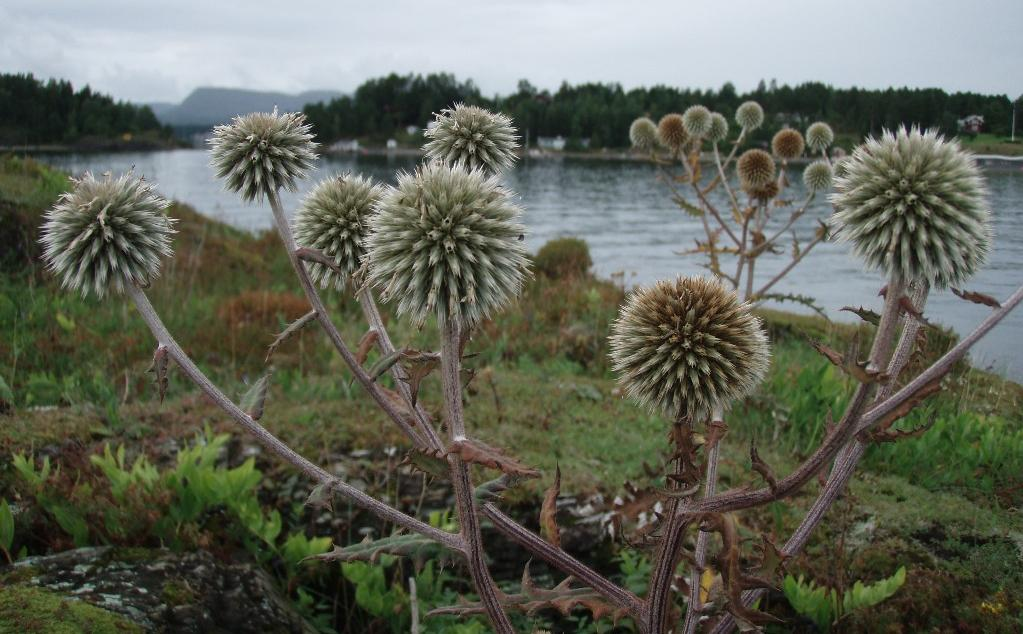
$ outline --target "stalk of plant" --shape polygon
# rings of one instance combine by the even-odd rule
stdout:
[[[701,137],[713,145],[718,182],[735,202],[739,198],[724,175],[740,141],[764,119],[759,106],[744,103],[735,116],[742,129],[730,157],[722,162],[716,146],[728,133],[723,117],[698,109],[671,118],[657,138],[674,133],[688,183],[710,218],[737,244],[738,275],[665,280],[631,294],[611,332],[612,362],[627,393],[671,421],[672,465],[665,493],[667,501],[646,598],[638,597],[504,514],[493,501],[478,502],[468,468],[475,462],[504,470],[501,482],[536,472],[474,438],[465,421],[460,374],[463,350],[473,328],[499,312],[518,293],[527,273],[520,208],[497,177],[496,144],[475,158],[485,164],[472,168],[474,146],[459,141],[495,129],[494,144],[515,136],[505,120],[476,111],[472,135],[449,135],[446,152],[385,190],[352,176],[325,182],[307,198],[295,219],[298,247],[279,198],[280,187],[294,187],[312,165],[315,147],[301,115],[255,114],[216,129],[212,153],[215,170],[246,200],[269,200],[276,228],[313,312],[303,320],[316,319],[363,389],[408,437],[414,451],[441,461],[455,491],[460,534],[441,531],[358,490],[299,455],[226,396],[197,367],[169,333],[142,289],[158,277],[161,259],[169,255],[173,223],[166,215],[167,204],[149,184],[135,178],[80,179],[47,215],[41,239],[47,264],[66,288],[102,297],[113,291],[127,293],[157,340],[158,369],[170,358],[221,409],[275,455],[316,481],[321,491],[335,492],[384,520],[463,555],[480,602],[440,609],[440,613],[485,613],[498,633],[513,631],[506,610],[536,608],[529,596],[500,593],[487,568],[478,515],[485,515],[502,534],[584,585],[559,584],[551,601],[603,601],[615,616],[631,616],[640,632],[660,634],[673,628],[675,570],[683,558],[690,561],[689,605],[680,631],[693,632],[712,614],[700,602],[699,577],[707,566],[720,568],[727,598],[713,631],[727,631],[736,621],[754,628],[765,616],[748,607],[769,580],[742,566],[735,524],[725,513],[767,504],[792,496],[833,460],[833,469],[815,504],[780,554],[797,553],[847,483],[870,441],[928,396],[977,341],[1023,301],[1023,285],[947,353],[898,390],[896,382],[912,351],[928,291],[963,282],[981,265],[989,248],[990,228],[983,187],[973,163],[954,143],[911,129],[890,133],[856,151],[835,177],[833,230],[889,281],[867,364],[821,348],[823,354],[860,381],[845,412],[830,434],[792,473],[779,478],[751,451],[751,462],[768,486],[717,491],[716,474],[727,406],[753,392],[766,371],[770,351],[759,321],[749,310],[766,294],[750,290],[755,259],[799,218],[796,212],[768,239],[769,201],[785,186],[770,155],[745,152],[736,165],[752,201],[733,233],[705,199],[691,151]],[[445,422],[451,439],[444,442],[409,388],[410,377],[391,364],[398,394],[391,398],[366,372],[330,319],[316,284],[357,295],[384,358],[399,358],[375,303],[373,287],[415,326],[437,323]],[[388,538],[334,550],[325,560],[367,559],[402,550],[398,543]],[[826,154],[803,176],[814,191],[825,189],[833,176]],[[791,156],[803,140],[788,132],[774,150]],[[815,123],[805,140],[815,152],[830,136]],[[639,124],[635,136],[651,143],[652,121]],[[720,533],[722,548],[711,554],[710,532]],[[688,529],[696,527],[695,550],[687,554]]]

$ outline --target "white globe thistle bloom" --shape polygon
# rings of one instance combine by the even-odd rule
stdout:
[[[707,134],[707,139],[712,142],[719,142],[724,141],[727,137],[729,129],[729,125],[727,119],[720,113],[715,112],[711,114],[710,128]]]
[[[692,138],[705,138],[711,130],[712,124],[712,114],[710,110],[701,105],[695,105],[686,109],[683,115],[683,123],[687,135]]]
[[[937,288],[960,285],[986,261],[992,237],[985,187],[975,160],[960,148],[958,142],[944,139],[935,130],[923,132],[915,128],[884,132],[880,138],[870,138],[845,160],[834,180],[835,192],[829,197],[835,209],[831,222],[838,240],[851,242],[855,253],[863,258],[869,266],[906,281],[922,280]]]
[[[834,141],[834,133],[831,127],[825,122],[815,122],[807,128],[805,136],[806,144],[812,151],[821,152],[827,149]]]
[[[349,278],[361,265],[361,260],[365,252],[364,241],[369,231],[369,219],[382,192],[382,187],[373,184],[372,180],[358,175],[344,174],[322,181],[304,199],[293,220],[295,239],[298,245],[317,249],[334,262],[343,275],[320,263],[305,263],[311,278],[323,288],[333,285],[337,290],[343,290]]]
[[[274,193],[282,187],[293,191],[297,190],[296,181],[304,177],[316,159],[316,145],[312,140],[311,128],[305,121],[305,116],[300,113],[278,114],[276,107],[272,113],[257,113],[236,117],[231,124],[215,126],[213,136],[208,142],[211,147],[211,164],[218,178],[224,179],[226,188],[231,191],[240,192],[244,200],[249,201]]]
[[[654,286],[637,289],[629,296],[612,328],[610,339],[611,361],[626,392],[653,410],[660,410],[670,416],[684,415],[701,422],[717,408],[726,408],[733,401],[749,395],[763,379],[769,364],[769,347],[759,319],[752,314],[750,304],[740,301],[735,293],[713,279],[695,276],[657,282]]]
[[[422,147],[428,157],[453,165],[459,165],[472,169],[483,167],[495,173],[499,173],[512,166],[516,158],[515,151],[518,146],[516,132],[509,117],[479,107],[462,104],[457,104],[452,108],[445,109],[435,117],[436,125],[425,131],[425,136],[431,140]]]
[[[743,129],[747,131],[752,131],[759,128],[764,123],[764,112],[760,104],[754,101],[746,101],[737,108],[735,115],[735,119],[738,125]]]
[[[809,191],[821,191],[829,189],[832,183],[833,173],[831,166],[825,160],[819,160],[812,163],[805,168],[803,174],[803,178],[804,184]]]
[[[496,176],[489,176],[480,169],[470,171],[438,163],[429,163],[411,174],[401,174],[396,187],[387,189],[380,199],[366,243],[370,283],[381,288],[384,300],[395,300],[399,314],[408,315],[414,324],[422,325],[430,313],[470,327],[481,322],[519,293],[528,265],[523,239],[525,229],[520,223],[522,209],[512,201],[512,194],[500,184]]]
[[[630,141],[634,147],[640,150],[647,151],[652,150],[657,141],[657,126],[649,117],[638,117],[630,126],[629,133]]]
[[[73,186],[70,191],[61,195],[54,207],[45,213],[40,238],[47,266],[61,281],[62,286],[87,295],[91,293],[102,298],[111,287],[120,293],[127,284],[146,286],[159,275],[161,258],[171,255],[171,237],[174,232],[173,221],[166,214],[169,202],[154,192],[154,186],[129,172],[115,179],[109,174],[98,180],[89,172],[81,178],[72,180]]]

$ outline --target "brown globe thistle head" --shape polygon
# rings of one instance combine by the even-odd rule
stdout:
[[[293,220],[295,238],[298,245],[319,250],[336,265],[337,271],[319,263],[305,263],[311,278],[323,288],[332,286],[338,290],[343,290],[348,280],[361,265],[361,260],[365,252],[364,241],[369,231],[369,218],[382,192],[382,187],[373,184],[372,180],[358,175],[344,174],[322,181],[304,199]]]
[[[727,137],[729,129],[728,120],[721,114],[716,112],[711,114],[711,120],[709,132],[707,133],[706,138],[713,143],[723,142]]]
[[[676,113],[671,113],[663,116],[659,121],[657,131],[660,144],[673,152],[677,153],[681,151],[689,140],[683,120],[683,115]]]
[[[807,145],[812,151],[821,152],[827,149],[834,142],[834,133],[831,127],[825,122],[815,122],[808,127],[806,133],[806,141]]]
[[[834,179],[834,192],[829,198],[835,209],[831,222],[838,240],[851,242],[855,253],[864,259],[870,267],[881,270],[889,277],[909,281],[924,280],[936,289],[960,285],[985,262],[991,245],[992,234],[986,188],[976,161],[953,140],[946,140],[935,131],[901,128],[896,131],[887,131],[879,138],[870,138],[843,161]]]
[[[769,347],[760,320],[752,314],[750,306],[716,280],[695,276],[659,281],[653,286],[638,289],[629,296],[612,328],[610,343],[612,363],[626,392],[653,410],[660,410],[672,417],[687,416],[696,421],[703,421],[717,408],[725,409],[733,401],[751,393],[764,377],[769,364]]]
[[[712,112],[704,106],[700,105],[694,105],[686,109],[683,115],[683,121],[687,135],[692,138],[705,138],[711,130],[712,122]]]
[[[764,119],[764,112],[760,104],[754,101],[746,101],[737,108],[735,115],[735,120],[742,130],[751,131],[758,129],[763,123]]]
[[[760,204],[764,204],[772,200],[778,196],[780,192],[780,188],[776,180],[771,179],[768,183],[755,187],[744,189],[751,198]]]
[[[765,151],[758,149],[749,149],[741,155],[736,164],[736,168],[742,187],[748,190],[763,186],[775,179],[776,169],[774,159]]]
[[[784,160],[789,160],[799,157],[803,152],[805,148],[805,143],[802,135],[798,130],[787,128],[781,130],[775,134],[772,140],[772,150],[775,155]]]
[[[300,113],[279,114],[276,108],[270,113],[257,113],[236,117],[231,124],[215,126],[213,136],[209,141],[212,166],[218,178],[224,179],[226,188],[231,191],[239,192],[244,200],[249,201],[274,193],[281,187],[296,191],[296,181],[302,179],[313,166],[316,159],[316,145],[304,115]]]
[[[376,212],[371,218],[371,231],[365,242],[370,284],[381,288],[384,301],[395,300],[398,314],[408,315],[416,326],[422,325],[431,313],[464,326],[473,327],[517,296],[528,270],[528,260],[523,240],[525,229],[520,222],[522,210],[514,201],[514,194],[502,186],[497,176],[479,169],[469,170],[432,161],[411,174],[399,174],[397,186],[385,190],[375,207]]]
[[[632,146],[640,150],[649,151],[653,149],[657,141],[657,126],[649,117],[638,117],[630,126],[629,135]]]
[[[62,287],[103,298],[111,288],[120,293],[129,284],[145,286],[158,276],[162,259],[171,255],[171,237],[174,233],[173,222],[165,213],[170,203],[155,192],[153,185],[129,172],[116,178],[106,173],[103,179],[97,179],[90,173],[72,181],[72,190],[61,195],[54,207],[45,213],[40,238],[47,266],[61,281]]]

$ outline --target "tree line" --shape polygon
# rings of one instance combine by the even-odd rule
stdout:
[[[561,136],[571,140],[589,139],[590,147],[623,147],[628,145],[628,127],[635,118],[645,115],[655,119],[698,103],[730,116],[742,101],[757,100],[763,107],[769,118],[757,135],[766,139],[785,124],[800,128],[815,120],[826,120],[840,133],[858,139],[902,124],[934,127],[949,135],[958,133],[957,119],[973,114],[985,116],[985,132],[1008,137],[1013,105],[1007,96],[963,92],[949,93],[941,89],[891,88],[887,89],[837,88],[816,81],[793,86],[761,81],[755,90],[740,94],[732,83],[725,83],[720,89],[700,90],[661,85],[627,90],[617,83],[562,84],[556,92],[538,89],[526,80],[521,80],[514,94],[486,98],[472,80],[459,81],[451,73],[391,75],[363,82],[353,93],[326,103],[308,104],[304,110],[321,142],[329,143],[342,138],[369,138],[378,140],[401,134],[407,126],[423,127],[435,112],[458,101],[502,111],[512,117],[521,133],[534,143],[537,136]]]
[[[44,82],[27,73],[4,74],[0,78],[0,144],[71,144],[87,142],[103,143],[113,140],[124,141],[129,134],[131,139],[141,136],[154,140],[169,140],[173,134],[170,127],[161,125],[150,108],[123,101],[115,101],[112,97],[95,92],[88,86],[75,91],[70,81],[51,79]]]

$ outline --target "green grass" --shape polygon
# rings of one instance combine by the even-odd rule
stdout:
[[[994,154],[1006,156],[1018,156],[1023,155],[1023,137],[1020,132],[1014,142],[1010,141],[1010,137],[1005,137],[984,133],[971,137],[963,135],[959,137],[960,142],[964,148],[968,149],[978,154]]]

